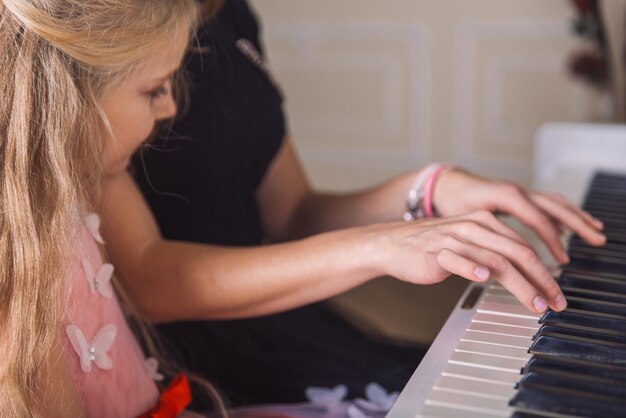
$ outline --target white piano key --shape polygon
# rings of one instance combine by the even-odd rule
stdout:
[[[445,367],[441,375],[466,379],[478,382],[488,382],[512,387],[522,378],[519,370],[514,373],[507,371],[494,370],[486,368],[449,363]]]
[[[536,330],[540,327],[540,325],[537,318],[530,318],[532,319],[498,315],[500,314],[484,313],[478,312],[472,317],[472,322],[476,323],[480,323],[501,325],[505,325],[514,327],[518,327]]]
[[[487,382],[481,382],[478,386],[475,381],[448,376],[441,376],[435,384],[434,388],[436,389],[459,393],[508,401],[512,398],[516,391],[513,385],[508,386],[504,385]]]
[[[461,341],[474,342],[485,344],[497,345],[498,346],[516,348],[528,350],[532,342],[531,338],[525,337],[521,337],[478,332],[472,331],[468,331],[461,337]]]
[[[456,364],[493,370],[513,373],[519,376],[521,369],[526,365],[527,360],[512,359],[497,357],[481,354],[465,352],[453,352],[448,361],[451,364]]]
[[[479,313],[491,313],[491,314],[504,316],[538,320],[540,315],[533,313],[522,305],[517,305],[504,303],[483,301],[479,305],[477,311]]]
[[[492,302],[504,304],[508,305],[523,306],[517,298],[510,296],[495,294],[485,294],[481,300],[484,302]]]
[[[461,341],[455,349],[455,352],[463,352],[487,355],[504,358],[506,359],[521,360],[527,361],[532,356],[527,352],[527,348],[518,348],[506,347],[489,344]]]
[[[497,324],[478,322],[472,321],[466,330],[471,331],[487,333],[502,335],[507,335],[520,337],[524,337],[529,339],[538,331],[534,328],[523,328],[518,326],[514,326]]]
[[[452,406],[460,407],[467,413],[463,416],[468,416],[467,412],[477,412],[485,414],[492,414],[496,416],[508,417],[512,410],[508,406],[508,399],[507,401],[451,392],[434,389],[426,401],[426,405]]]
[[[449,407],[450,406],[429,405],[425,405],[421,412],[417,416],[417,418],[458,418],[462,416],[467,416],[467,414],[463,412],[463,409],[457,406]],[[473,410],[471,417],[474,418],[493,418],[501,415],[500,414],[482,413]]]
[[[506,297],[512,298],[517,300],[514,295],[511,294],[506,288],[500,287],[494,288],[490,287],[485,291],[485,295],[490,295]]]

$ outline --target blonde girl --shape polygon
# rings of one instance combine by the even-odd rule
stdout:
[[[176,107],[171,94],[171,78],[180,65],[198,12],[195,0],[4,0],[0,5],[0,251],[0,416],[18,417],[35,416],[133,416],[157,411],[164,401],[153,378],[161,378],[153,363],[144,368],[144,356],[129,328],[110,282],[114,267],[101,261],[96,217],[88,215],[97,198],[102,179],[125,170],[130,154],[152,131],[156,121],[173,117]]]

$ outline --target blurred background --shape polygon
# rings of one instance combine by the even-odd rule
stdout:
[[[482,174],[530,185],[532,180],[533,136],[545,122],[607,122],[621,118],[621,106],[607,82],[607,36],[623,36],[600,30],[598,2],[555,0],[251,0],[262,23],[262,36],[272,73],[285,94],[289,128],[312,183],[319,189],[339,191],[371,186],[394,175],[436,161],[452,163]],[[384,277],[335,299],[338,307],[359,324],[397,338],[425,342],[433,340],[467,283],[455,278],[436,286],[412,286]],[[622,7],[620,0],[613,7]]]

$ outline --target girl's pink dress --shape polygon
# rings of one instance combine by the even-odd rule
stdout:
[[[135,417],[153,408],[158,402],[159,392],[151,376],[157,376],[153,361],[147,363],[141,350],[125,319],[111,284],[113,265],[103,263],[96,241],[102,242],[97,227],[99,222],[96,215],[90,215],[82,228],[74,249],[74,255],[70,272],[68,300],[61,331],[62,341],[77,391],[83,402],[88,417]]]
[[[77,392],[84,404],[85,411],[90,418],[137,417],[154,408],[159,403],[159,392],[153,379],[163,378],[157,371],[157,365],[154,359],[146,360],[135,338],[127,324],[111,284],[113,265],[103,262],[97,244],[103,242],[98,231],[99,218],[93,213],[87,217],[76,242],[69,278],[68,297],[61,331],[63,348],[66,355]],[[327,405],[320,401],[289,405],[272,405],[242,408],[233,412],[233,417],[258,418],[359,418],[366,416],[379,418],[380,414],[364,415],[358,411],[350,410],[355,407],[342,399],[345,395],[329,396],[336,388],[322,393],[321,400],[328,400]],[[185,410],[179,417],[198,418],[202,416]]]

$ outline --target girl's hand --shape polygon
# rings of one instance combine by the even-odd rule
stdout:
[[[603,227],[602,222],[594,218],[587,212],[577,207],[561,196],[555,193],[532,191],[510,183],[481,177],[459,170],[454,169],[441,174],[434,189],[433,204],[440,216],[455,216],[477,210],[484,210],[494,213],[504,213],[514,216],[537,233],[557,260],[562,263],[568,263],[568,256],[559,238],[564,227],[569,228],[591,245],[600,246],[606,242],[606,237],[600,232]]]
[[[476,282],[483,282],[492,277],[506,288],[531,311],[541,313],[550,307],[558,312],[566,308],[566,301],[559,287],[536,253],[516,232],[499,220],[491,212],[484,210],[456,217],[419,220],[414,222],[376,225],[368,228],[371,245],[368,260],[374,265],[374,273],[378,275],[389,275],[408,282],[418,284],[430,284],[442,281],[450,275],[455,274]]]

